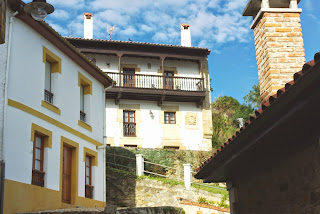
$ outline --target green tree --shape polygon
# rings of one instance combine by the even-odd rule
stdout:
[[[244,100],[248,107],[250,105],[251,107],[255,109],[260,107],[261,103],[260,88],[259,84],[255,84],[257,85],[253,85],[252,90],[250,90],[248,94],[243,97]]]

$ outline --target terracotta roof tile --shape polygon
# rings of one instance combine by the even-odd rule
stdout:
[[[214,161],[214,159],[218,153],[222,153],[224,149],[226,149],[230,143],[231,144],[238,137],[240,133],[246,131],[247,128],[253,123],[254,123],[256,118],[259,117],[263,117],[264,110],[265,111],[272,106],[273,103],[277,102],[278,98],[283,94],[287,92],[291,86],[295,84],[295,82],[299,81],[308,71],[308,70],[314,66],[316,62],[320,60],[320,52],[314,55],[314,60],[308,62],[304,64],[302,70],[294,74],[294,80],[291,81],[285,84],[285,87],[279,89],[275,95],[269,97],[268,102],[262,103],[260,109],[256,110],[254,115],[250,116],[250,120],[246,121],[244,127],[240,129],[240,130],[236,132],[236,135],[234,135],[226,141],[216,153],[215,153],[206,161],[199,167],[197,168],[197,172],[201,170],[209,161]]]
[[[171,47],[187,49],[194,49],[205,50],[209,52],[211,52],[210,50],[206,48],[194,47],[188,47],[179,45],[163,44],[149,43],[145,42],[141,42],[125,41],[113,40],[95,39],[88,39],[76,37],[63,37],[66,39],[80,40],[85,41],[93,41],[100,42],[113,43],[117,43],[121,44],[121,43],[125,44],[129,44],[146,45],[156,46],[167,47]]]

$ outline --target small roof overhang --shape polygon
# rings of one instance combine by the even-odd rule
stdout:
[[[256,16],[256,14],[260,11],[261,7],[261,4],[262,0],[250,0],[246,6],[246,7],[243,12],[243,16]],[[290,0],[269,0],[270,9],[271,8],[289,8],[290,6]],[[301,0],[298,0],[298,4],[300,1]]]

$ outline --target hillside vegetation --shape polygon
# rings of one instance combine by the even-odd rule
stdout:
[[[237,100],[232,97],[228,96],[218,97],[212,104],[212,114],[213,128],[212,147],[216,149],[220,148],[221,145],[236,132],[239,128],[240,120],[237,118],[242,118],[243,123],[248,120],[250,116],[254,113],[254,109],[258,108],[260,105],[260,90],[259,85],[254,85],[252,89],[247,95],[243,98],[245,102],[244,104],[240,104]]]

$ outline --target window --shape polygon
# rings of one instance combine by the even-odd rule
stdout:
[[[61,73],[61,59],[56,55],[45,47],[43,45],[43,61],[45,64],[45,80],[44,96],[44,100],[49,103],[52,104],[54,103],[54,92],[53,94],[55,84],[54,81],[53,75],[55,75],[55,73]]]
[[[136,129],[135,116],[135,112],[133,111],[123,111],[123,135],[126,136],[130,136],[128,137],[136,136]]]
[[[123,68],[123,81],[124,87],[135,87],[135,69],[133,68]]]
[[[45,63],[45,87],[44,100],[52,104],[53,104],[53,93],[51,91],[51,83],[52,79],[51,74],[51,63],[47,61]]]
[[[84,109],[84,86],[82,85],[80,85],[80,120],[84,122],[86,122],[86,115]]]
[[[176,124],[176,121],[175,112],[164,112],[164,123],[167,124]]]
[[[92,177],[92,157],[90,156],[86,156],[85,167],[85,197],[89,198],[93,198],[93,194]]]
[[[165,83],[165,89],[174,89],[174,78],[173,80],[174,72],[172,71],[164,71],[164,73],[165,79],[164,77]]]
[[[31,130],[31,140],[30,140],[33,144],[33,148],[32,169],[32,178],[31,182],[33,185],[44,186],[44,178],[45,174],[44,169],[44,148],[52,148],[52,132],[36,124],[32,123]]]
[[[89,118],[90,102],[90,95],[92,95],[92,82],[87,78],[79,72],[78,75],[78,85],[80,89],[80,119],[79,121],[84,123],[80,123],[78,122],[79,125],[89,130],[90,131],[92,131],[91,127],[88,127],[87,123],[89,122]]]
[[[33,146],[33,157],[32,184],[35,185],[44,187],[44,178],[45,172],[43,172],[43,168],[44,150],[44,137],[38,134],[35,134]]]

